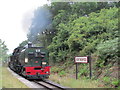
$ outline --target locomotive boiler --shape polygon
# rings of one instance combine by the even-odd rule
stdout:
[[[44,79],[49,78],[50,72],[50,67],[48,63],[48,59],[49,55],[48,51],[45,49],[43,48],[45,47],[36,47],[34,46],[30,43],[24,47],[19,47],[15,48],[11,56],[10,55],[9,67],[14,71],[19,74],[20,74],[29,79]]]

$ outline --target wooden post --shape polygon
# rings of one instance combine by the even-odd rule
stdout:
[[[92,77],[92,69],[91,60],[91,56],[88,56],[89,62],[89,67],[90,75],[89,73],[90,76],[90,80]]]
[[[78,64],[76,62],[76,81],[78,78]]]

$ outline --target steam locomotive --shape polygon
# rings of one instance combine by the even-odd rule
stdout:
[[[50,72],[50,67],[48,61],[49,54],[47,50],[42,47],[36,47],[31,44],[33,43],[27,43],[29,44],[24,47],[19,47],[15,48],[11,56],[10,55],[10,59],[8,65],[10,68],[11,69],[17,73],[24,76],[25,77],[29,79],[45,79],[49,78]]]

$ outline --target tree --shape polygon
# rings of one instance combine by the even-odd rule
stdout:
[[[49,45],[48,49],[49,49],[51,53],[58,52],[57,54],[56,57],[60,56],[62,54],[60,52],[64,52],[64,50],[69,54],[71,52],[74,58],[74,55],[81,55],[84,56],[89,55],[96,52],[96,48],[95,47],[101,42],[105,42],[105,41],[114,39],[118,37],[118,18],[118,8],[112,7],[114,8],[106,9],[101,9],[101,11],[97,12],[98,13],[93,12],[89,14],[87,15],[89,16],[84,16],[77,18],[74,20],[72,22],[71,18],[69,22],[69,19],[65,24],[62,20],[57,26],[57,33],[55,37],[53,38],[53,42]],[[64,14],[64,12],[62,12],[62,14],[60,13],[56,16]],[[68,50],[63,48],[66,47],[70,49]],[[63,17],[60,17],[60,20],[63,18]],[[70,15],[68,18],[71,17]],[[59,18],[57,18],[58,19],[59,21]],[[54,54],[50,54],[52,55]],[[59,59],[58,61],[60,61]],[[67,54],[66,55],[67,57]],[[74,54],[73,53],[74,52]]]
[[[0,38],[0,60],[5,61],[3,60],[7,60],[8,56],[7,52],[8,50],[7,46],[5,45],[5,41],[4,43]]]

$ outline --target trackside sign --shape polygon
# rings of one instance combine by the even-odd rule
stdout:
[[[87,56],[83,57],[78,57],[80,56],[76,57],[75,58],[75,63],[88,63],[88,57]]]
[[[91,56],[81,56],[83,57],[79,56],[76,56],[74,60],[74,62],[76,65],[76,80],[78,77],[78,63],[88,63],[89,65],[89,69],[90,75],[89,73],[90,76],[90,80],[92,76],[92,61],[91,63],[92,59]]]

